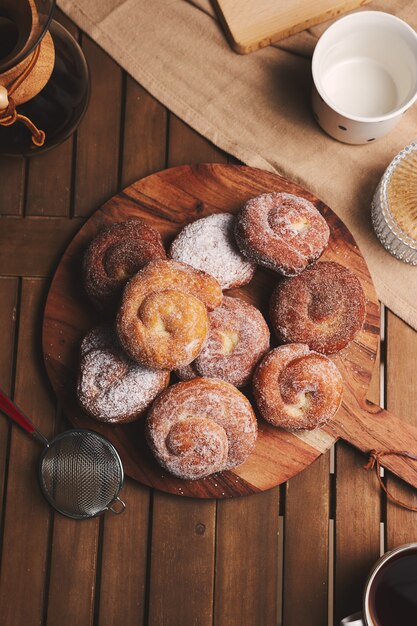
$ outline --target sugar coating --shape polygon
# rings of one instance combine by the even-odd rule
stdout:
[[[332,354],[342,349],[353,339],[363,326],[366,310],[366,299],[360,281],[351,270],[335,262],[319,262],[296,277],[283,279],[274,290],[270,303],[270,317],[275,334],[281,343],[306,343],[311,349],[327,354]]]
[[[191,363],[200,352],[208,332],[208,323],[207,310],[211,310],[221,304],[223,296],[220,285],[214,277],[183,263],[171,260],[161,260],[149,263],[130,280],[123,293],[122,303],[117,316],[117,332],[122,346],[132,359],[149,367],[164,369],[173,369]]]
[[[256,402],[263,418],[275,426],[290,430],[311,430],[324,425],[334,416],[340,406],[343,390],[343,382],[341,374],[335,364],[325,355],[309,350],[308,345],[295,343],[276,348],[267,354],[259,365],[253,378],[253,391]]]
[[[102,229],[91,242],[85,254],[83,264],[83,274],[85,289],[91,300],[100,308],[106,308],[113,307],[118,300],[122,290],[128,279],[144,266],[148,261],[166,258],[166,253],[159,233],[151,226],[139,219],[134,219],[117,223]]]
[[[235,233],[237,243],[240,250],[247,258],[261,265],[269,268],[286,276],[294,276],[301,272],[321,255],[327,245],[330,233],[327,223],[313,204],[304,198],[292,194],[275,192],[261,195],[251,199],[245,203],[237,217]]]
[[[170,256],[174,259],[188,264],[197,269],[204,270],[216,278],[224,289],[229,289],[247,284],[253,277],[255,270],[255,265],[241,254],[236,244],[234,236],[235,217],[228,213],[218,213],[198,220],[185,226],[173,242],[170,249]]]
[[[176,371],[178,375],[182,380],[189,380],[197,376],[202,376],[219,378],[238,387],[242,387],[248,383],[259,360],[269,349],[270,334],[268,326],[261,313],[256,307],[236,298],[224,296],[222,305],[213,311],[209,313],[209,320],[210,328],[208,337],[199,356],[193,363]]]
[[[138,418],[154,399],[169,384],[169,374],[166,372],[154,370],[135,363],[124,353],[118,341],[116,334],[110,325],[103,325],[89,332],[84,339],[81,345],[81,357],[77,387],[78,400],[85,411],[97,420],[109,423],[121,423],[133,421]]]
[[[149,445],[159,463],[175,476],[185,479],[199,479],[219,471],[233,468],[245,461],[254,448],[257,436],[257,423],[252,407],[244,395],[231,385],[221,380],[209,378],[198,378],[171,386],[156,399],[148,414],[146,432]]]

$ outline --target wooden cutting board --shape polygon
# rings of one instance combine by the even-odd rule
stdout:
[[[348,230],[332,211],[309,192],[282,177],[244,166],[213,164],[182,166],[162,171],[139,181],[113,197],[90,218],[75,237],[62,257],[52,282],[46,304],[43,327],[43,351],[48,375],[67,416],[73,425],[98,431],[110,440],[120,453],[126,473],[143,484],[180,495],[223,498],[250,494],[276,486],[300,472],[341,437],[363,451],[397,449],[417,453],[417,428],[408,425],[382,409],[365,401],[379,341],[379,311],[377,298],[365,260]],[[334,358],[344,378],[344,396],[342,406],[334,419],[324,429],[296,434],[278,429],[259,419],[259,434],[255,450],[246,462],[232,471],[223,472],[202,480],[184,481],[174,478],[158,466],[148,449],[143,436],[144,420],[121,426],[101,424],[86,416],[77,404],[75,391],[80,342],[86,332],[101,321],[85,296],[81,281],[81,266],[83,254],[90,241],[103,226],[133,217],[140,217],[156,228],[167,245],[186,223],[216,212],[237,212],[244,201],[259,194],[272,191],[284,191],[302,196],[313,202],[329,223],[331,234],[329,244],[322,258],[336,261],[351,268],[359,278],[367,297],[366,321],[363,328],[354,341]],[[278,278],[273,272],[259,269],[250,284],[228,294],[243,298],[259,307],[266,317],[269,297]],[[384,458],[384,465],[417,488],[417,463],[396,456]]]
[[[364,5],[369,0],[226,0],[212,0],[233,49],[240,54],[252,52],[319,23],[332,19],[348,11],[356,9]]]

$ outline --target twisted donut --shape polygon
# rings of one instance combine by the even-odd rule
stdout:
[[[148,414],[146,429],[148,443],[158,462],[171,473],[182,479],[196,479],[205,477],[217,472],[233,468],[245,461],[253,449],[257,438],[257,422],[251,406],[245,396],[229,383],[217,379],[197,378],[191,381],[178,383],[170,387],[157,398]]]
[[[81,358],[77,386],[77,394],[80,405],[91,416],[100,421],[110,423],[126,423],[137,419],[153,400],[169,383],[169,372],[149,369],[132,361],[126,356],[121,347],[115,332],[110,325],[103,325],[88,332],[81,345]]]
[[[335,364],[327,356],[309,350],[308,346],[304,344],[291,344],[276,348],[267,354],[259,365],[253,378],[253,393],[261,414],[264,419],[274,425],[290,430],[306,429],[311,430],[327,423],[334,415],[340,406],[343,390],[343,383],[341,374]]]
[[[213,309],[221,304],[222,294],[220,284],[210,275],[179,262],[162,260],[149,263],[130,280],[123,293],[122,304],[117,317],[117,331],[122,345],[132,359],[150,367],[162,369],[173,369],[192,362],[200,352],[208,332],[208,320],[207,309]]]
[[[210,330],[206,341],[200,354],[193,363],[180,369],[176,372],[180,378],[187,380],[200,376],[219,378],[237,387],[241,387],[248,383],[259,359],[268,351],[270,335],[268,326],[259,310],[253,306],[239,299],[224,296],[222,305],[209,313]]]
[[[103,229],[92,241],[86,251],[83,265],[84,283],[85,289],[90,298],[99,309],[113,308],[117,302],[124,286],[129,279],[149,261],[166,258],[166,254],[159,234],[155,229],[139,219],[117,223]]]
[[[323,261],[308,269],[300,275],[280,282],[272,294],[270,305],[270,314],[272,326],[279,341],[283,343],[306,343],[311,349],[327,354],[335,353],[347,345],[361,329],[365,318],[366,300],[362,287],[357,277],[349,269],[334,262]]]
[[[237,217],[235,234],[237,243],[241,251],[247,258],[286,276],[294,276],[301,272],[321,255],[327,245],[330,233],[329,228],[325,220],[311,202],[301,197],[286,193],[270,193],[261,195],[251,199],[245,203]]]
[[[175,239],[171,245],[170,255],[173,259],[187,263],[198,269],[203,270],[212,275],[219,281],[223,289],[232,289],[249,283],[255,272],[255,264],[244,257],[238,250],[234,235],[235,217],[228,213],[218,213],[198,220],[186,226]]]

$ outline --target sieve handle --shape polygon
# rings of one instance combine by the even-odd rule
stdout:
[[[22,412],[8,397],[0,388],[0,410],[7,415],[10,419],[21,427],[25,431],[43,444],[47,446],[49,445],[48,440],[38,431],[30,420]]]

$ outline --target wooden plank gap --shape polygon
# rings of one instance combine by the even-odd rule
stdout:
[[[216,502],[214,517],[214,548],[213,569],[214,573],[213,582],[212,607],[212,625],[215,626],[215,619],[216,585],[216,577],[215,573],[217,569],[217,557],[218,535],[218,505],[219,501],[217,499]]]
[[[95,583],[94,595],[93,616],[93,626],[98,626],[100,617],[100,603],[101,581],[101,575],[103,559],[103,545],[104,523],[104,516],[101,516],[99,520],[99,524],[97,546],[97,555],[96,562]]]
[[[123,188],[123,176],[124,154],[125,134],[126,118],[127,96],[127,72],[123,70],[121,80],[121,96],[119,128],[119,147],[118,160],[117,183],[118,190]]]
[[[277,626],[282,626],[283,620],[283,600],[284,596],[283,592],[284,578],[284,543],[285,523],[285,519],[283,515],[278,515],[278,542],[277,547],[278,551],[277,566],[277,578],[276,601],[276,620]]]
[[[48,534],[46,561],[45,574],[45,580],[43,602],[42,624],[47,624],[48,615],[49,599],[49,593],[51,578],[52,550],[53,540],[53,536],[55,520],[55,512],[51,507],[51,514],[49,523]]]
[[[380,556],[381,556],[385,553],[386,549],[386,525],[385,523],[381,521],[380,526]]]
[[[22,293],[22,281],[19,277],[17,280],[16,298],[14,308],[12,315],[13,321],[12,358],[10,380],[8,388],[4,384],[4,389],[12,400],[14,395],[16,380],[16,368],[18,344],[18,332],[20,320],[20,308]],[[6,508],[9,466],[11,435],[12,427],[19,427],[13,424],[9,418],[5,417],[8,423],[7,432],[7,438],[5,454],[4,469],[2,484],[2,502],[0,520],[0,572],[1,568],[3,546],[4,523]],[[4,330],[3,324],[1,329]]]
[[[328,626],[333,626],[334,621],[334,595],[335,573],[335,519],[329,519],[329,532],[328,555],[328,622]]]
[[[24,160],[23,174],[23,178],[22,201],[22,217],[26,217],[27,213],[28,190],[29,180],[29,159],[26,157]]]
[[[146,568],[144,602],[143,609],[143,624],[149,625],[150,607],[151,571],[152,555],[152,547],[154,515],[154,497],[155,491],[151,488],[149,499],[149,507],[148,511],[149,515],[148,520],[148,527],[147,550]]]
[[[279,516],[285,517],[286,503],[287,482],[280,484],[279,487]]]

